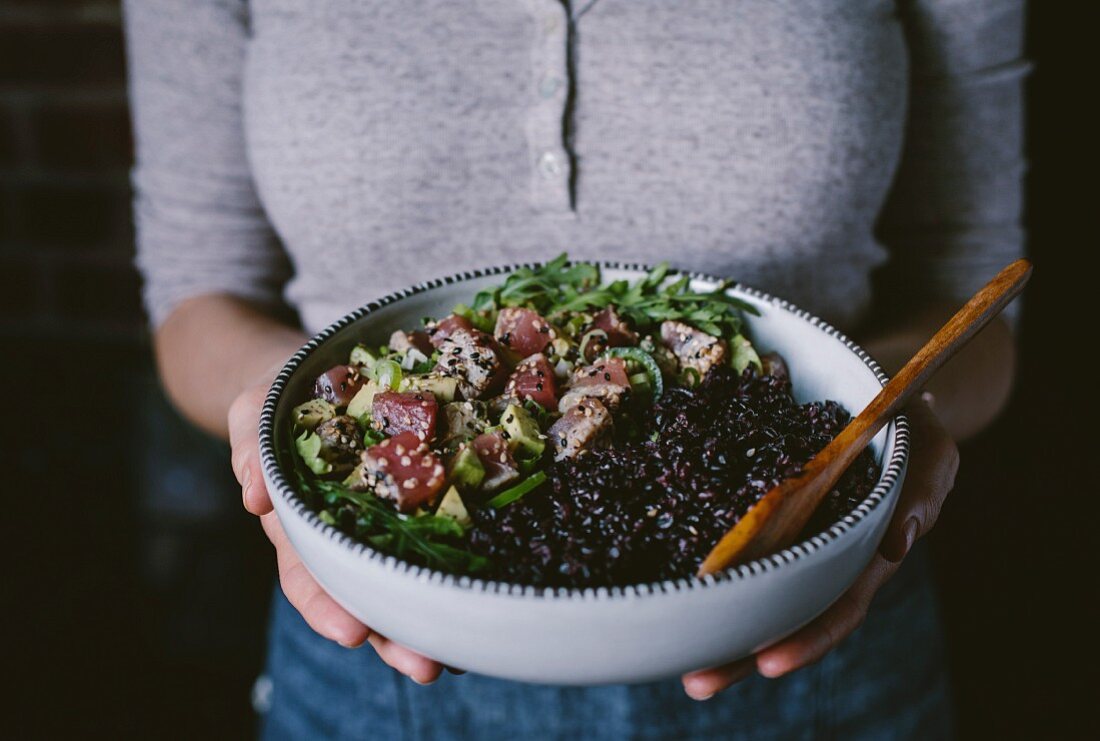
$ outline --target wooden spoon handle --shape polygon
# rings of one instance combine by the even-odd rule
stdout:
[[[699,576],[719,572],[734,563],[744,562],[776,551],[791,544],[803,530],[816,508],[849,466],[879,431],[911,398],[937,370],[1022,291],[1032,272],[1030,261],[1022,259],[1011,263],[966,303],[912,358],[846,428],[809,462],[798,476],[782,481],[751,508],[715,546],[699,568]]]

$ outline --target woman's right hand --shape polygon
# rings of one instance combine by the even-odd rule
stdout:
[[[276,550],[279,578],[284,594],[313,630],[347,648],[356,648],[368,641],[385,663],[419,683],[426,684],[436,680],[441,673],[442,665],[393,642],[361,623],[332,599],[311,575],[289,541],[273,508],[262,474],[259,457],[258,427],[261,410],[270,382],[270,378],[247,389],[236,398],[229,409],[228,424],[233,470],[241,486],[244,506],[249,512],[259,517],[266,534]]]

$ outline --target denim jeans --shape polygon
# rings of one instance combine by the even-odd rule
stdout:
[[[579,688],[523,684],[474,675],[444,675],[432,686],[420,687],[383,664],[369,647],[348,650],[315,635],[276,589],[265,684],[270,691],[263,721],[264,739],[592,739],[937,739],[951,736],[951,719],[936,603],[926,556],[917,548],[892,581],[880,591],[862,628],[817,664],[775,681],[755,676],[702,703],[687,698],[678,679],[640,685]]]

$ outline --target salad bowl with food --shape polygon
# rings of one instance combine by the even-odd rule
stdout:
[[[260,443],[265,478],[282,526],[314,577],[338,602],[375,631],[450,666],[516,680],[572,684],[646,681],[731,661],[781,639],[821,613],[857,577],[879,543],[899,493],[907,454],[907,425],[901,416],[883,430],[827,497],[796,546],[702,579],[694,575],[712,546],[776,483],[797,473],[879,390],[886,378],[868,355],[827,324],[777,298],[709,276],[613,264],[569,263],[564,255],[545,264],[493,268],[424,283],[365,305],[318,334],[290,359],[271,387],[261,418]]]

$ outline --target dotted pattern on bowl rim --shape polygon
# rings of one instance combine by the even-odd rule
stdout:
[[[340,331],[388,305],[409,297],[447,285],[513,272],[521,268],[536,268],[544,263],[533,262],[483,268],[425,281],[369,302],[338,320],[310,339],[287,361],[270,387],[261,412],[259,432],[261,464],[274,489],[270,494],[280,497],[313,528],[370,561],[380,564],[390,571],[401,572],[421,581],[506,596],[533,597],[544,599],[599,600],[632,598],[706,588],[724,582],[749,578],[809,556],[850,531],[883,502],[905,468],[909,450],[909,427],[907,417],[899,414],[893,421],[895,429],[894,449],[876,487],[855,509],[825,531],[774,554],[703,577],[691,576],[673,580],[623,586],[576,588],[530,586],[451,574],[409,563],[354,540],[334,527],[327,525],[307,506],[283,475],[277,463],[274,441],[274,421],[277,404],[291,376],[309,356]],[[830,324],[793,304],[733,281],[728,287],[802,319],[832,338],[839,340],[863,362],[883,385],[889,378],[867,352]],[[592,261],[602,269],[649,272],[652,266],[611,261]],[[705,273],[671,270],[667,274],[717,284],[724,280]]]

